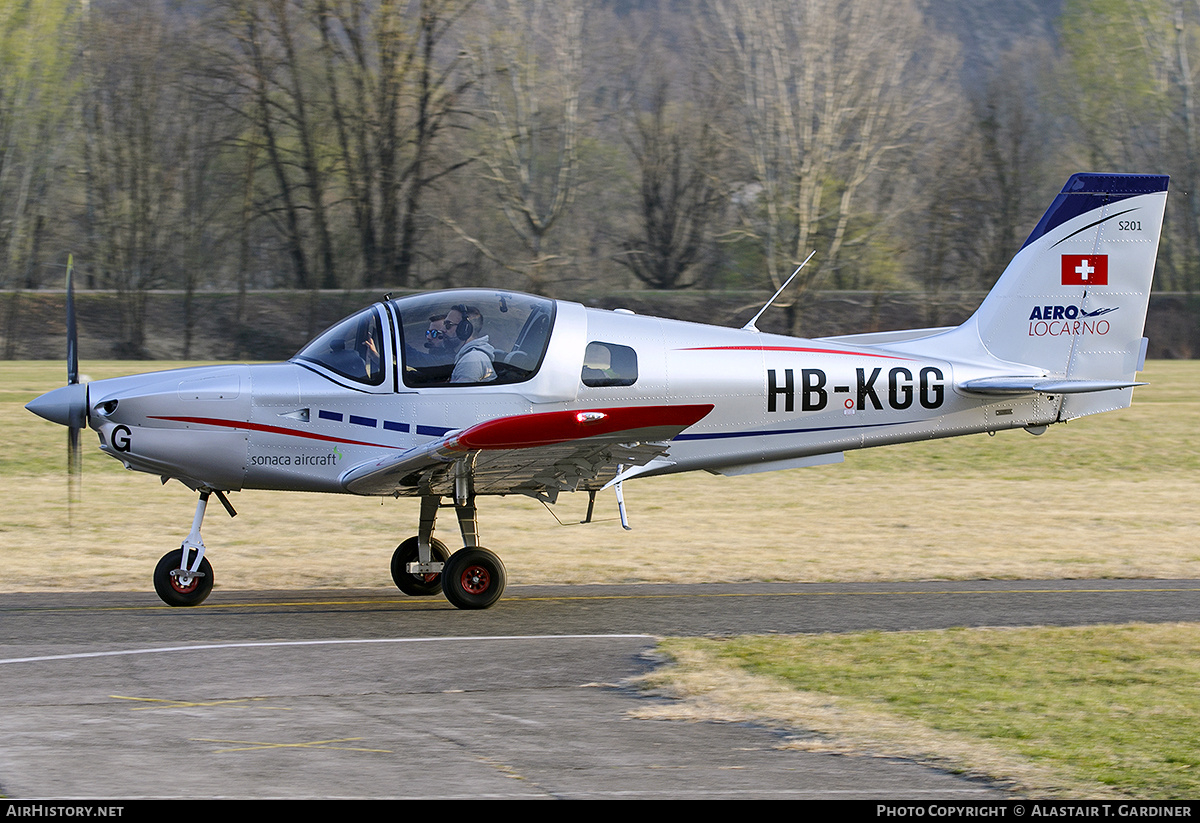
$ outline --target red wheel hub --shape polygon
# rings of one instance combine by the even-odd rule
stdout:
[[[467,567],[461,574],[461,585],[464,591],[473,595],[483,594],[490,588],[491,578],[489,570],[485,567],[476,564]]]
[[[179,575],[172,574],[170,577],[170,582],[173,589],[180,594],[189,594],[198,587],[200,577],[192,574],[186,584],[181,583]]]

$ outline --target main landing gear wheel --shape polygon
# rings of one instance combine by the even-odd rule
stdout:
[[[485,609],[494,604],[502,595],[506,584],[506,570],[499,557],[486,549],[468,547],[455,552],[446,563],[442,573],[443,592],[450,603],[460,609]]]
[[[202,558],[196,573],[181,572],[182,549],[177,549],[164,555],[156,566],[153,578],[156,592],[163,601],[172,607],[186,607],[200,605],[211,592],[214,583],[212,567],[206,558]],[[195,553],[189,553],[189,562],[193,561]]]
[[[391,576],[397,587],[404,593],[411,596],[422,596],[435,595],[442,591],[442,575],[437,573],[429,574],[412,574],[407,571],[408,563],[418,561],[418,537],[414,536],[402,542],[394,552],[391,562]],[[436,562],[446,562],[450,555],[445,545],[436,539],[431,539],[431,559]]]

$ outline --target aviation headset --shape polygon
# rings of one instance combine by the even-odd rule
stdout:
[[[473,325],[468,319],[468,311],[466,305],[459,304],[451,307],[450,311],[458,311],[462,319],[458,325],[456,331],[456,337],[461,341],[466,341],[470,339],[474,331]]]

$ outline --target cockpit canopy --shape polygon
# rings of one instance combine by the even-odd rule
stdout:
[[[294,359],[318,364],[344,378],[372,386],[381,386],[391,366],[398,362],[402,384],[411,387],[520,383],[535,375],[545,355],[555,312],[554,301],[519,293],[483,290],[456,290],[403,297],[367,308],[336,324],[307,344]],[[390,328],[398,321],[398,340],[386,347],[383,329]]]
[[[387,369],[382,361],[384,349],[379,312],[377,306],[372,306],[336,323],[309,343],[293,359],[319,364],[341,376],[368,385],[378,386],[383,382]]]
[[[544,357],[554,317],[554,301],[518,293],[481,290],[463,290],[413,296],[390,301],[400,317],[402,344],[403,383],[413,387],[445,384],[514,383],[526,380],[535,374]],[[467,368],[465,362],[472,359],[476,368]],[[491,368],[487,370],[485,360],[490,360]]]

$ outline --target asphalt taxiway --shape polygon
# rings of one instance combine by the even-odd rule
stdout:
[[[626,684],[653,665],[655,636],[711,635],[1196,620],[1200,603],[1200,580],[1091,581],[977,581],[872,584],[771,584],[512,587],[498,606],[483,612],[456,611],[440,598],[410,599],[392,590],[217,592],[199,609],[170,609],[146,593],[0,594],[0,796],[15,798],[375,797],[468,798],[809,798],[816,797],[970,799],[1004,796],[1004,789],[913,763],[891,759],[808,753],[780,748],[785,732],[748,725],[634,719],[630,712],[652,699]]]

